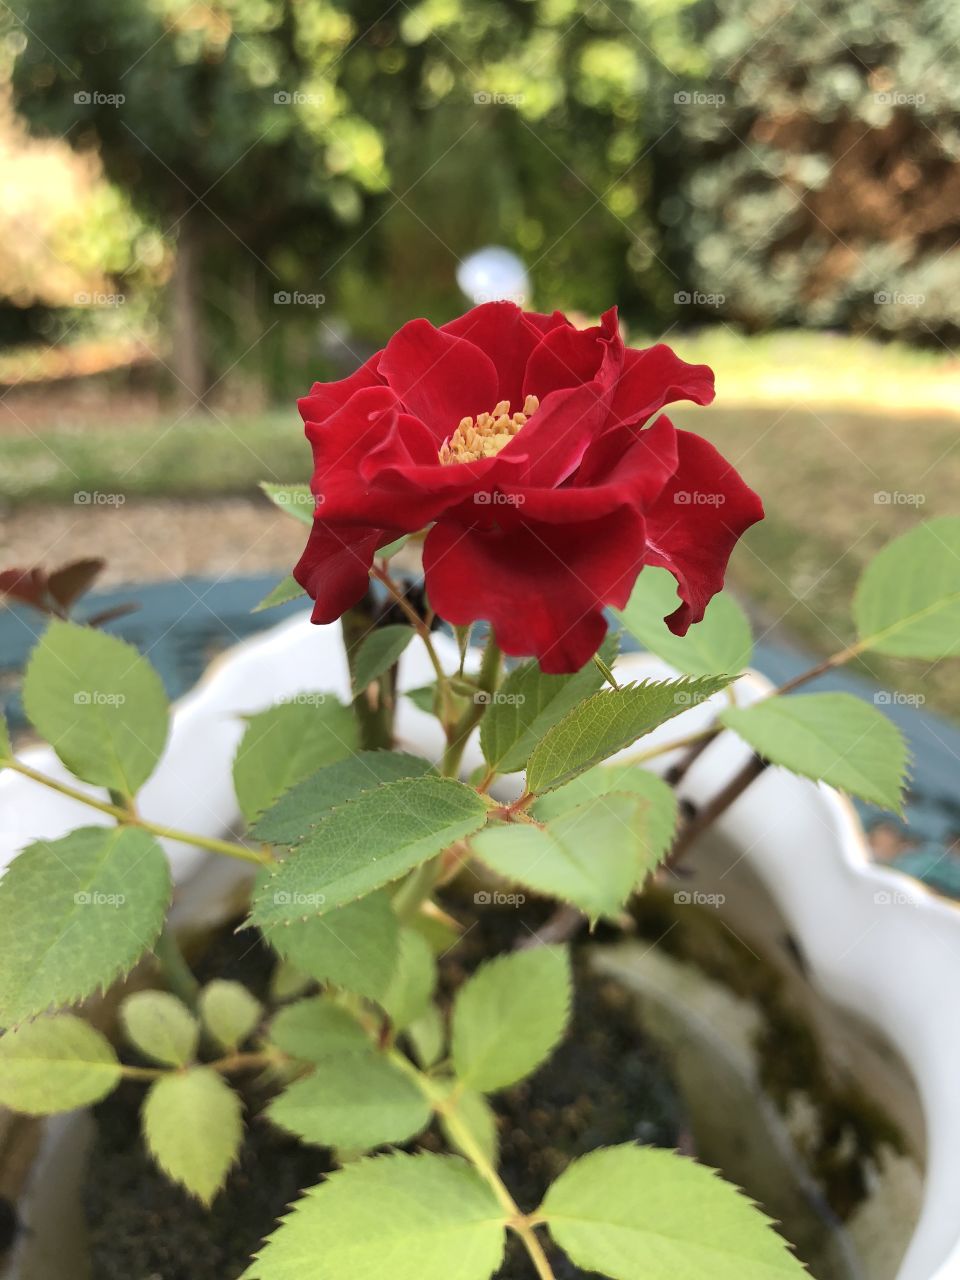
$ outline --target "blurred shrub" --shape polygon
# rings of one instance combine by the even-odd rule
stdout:
[[[241,359],[244,370],[260,365],[271,383],[290,383],[292,367],[311,355],[335,313],[371,342],[413,311],[446,318],[462,305],[453,280],[458,258],[491,240],[515,248],[529,261],[540,301],[595,311],[617,297],[649,324],[670,309],[676,281],[663,264],[655,209],[673,181],[650,149],[670,122],[667,106],[675,76],[698,77],[704,64],[686,23],[687,0],[613,0],[582,10],[576,0],[429,0],[389,7],[370,0],[223,0],[208,5],[179,0],[12,0],[23,22],[24,47],[13,70],[17,105],[35,130],[67,136],[74,147],[98,151],[108,175],[178,248],[173,331],[181,380],[208,382]],[[298,294],[326,298],[322,305],[295,302]]]
[[[782,324],[870,328],[929,338],[932,333],[949,340],[960,325],[960,165],[960,6],[949,0],[829,0],[724,0],[699,6],[696,15],[710,69],[701,95],[677,107],[680,189],[661,206],[672,254],[688,270],[689,288],[724,296],[722,311],[754,328]]]

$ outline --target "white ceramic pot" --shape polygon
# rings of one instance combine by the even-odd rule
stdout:
[[[960,970],[960,911],[912,880],[872,864],[853,808],[833,790],[771,768],[722,816],[717,833],[736,848],[769,891],[805,955],[812,980],[824,997],[872,1021],[899,1051],[915,1078],[923,1109],[927,1139],[927,1178],[921,1216],[896,1280],[960,1280],[960,1024],[955,1014]],[[242,716],[303,692],[320,690],[348,699],[349,681],[338,626],[312,627],[304,613],[240,645],[216,661],[198,687],[177,705],[168,750],[139,798],[145,817],[211,837],[239,826],[231,780],[231,761],[243,731]],[[0,867],[33,838],[55,838],[99,818],[92,810],[10,772],[0,775]],[[227,877],[241,876],[243,866],[167,841],[181,912],[195,920],[215,911]],[[682,795],[699,804],[708,800],[748,756],[748,747],[727,733],[702,754],[683,782]],[[443,745],[436,721],[402,698],[398,715],[398,737],[406,747],[436,759]],[[714,709],[708,704],[694,706],[643,741],[645,747],[696,731],[710,720]],[[432,672],[421,642],[414,640],[401,661],[400,689],[411,689],[430,680]],[[646,655],[627,654],[618,661],[617,674],[627,679],[671,674],[661,662]],[[21,753],[30,765],[54,776],[67,777],[52,751],[42,746]],[[762,678],[749,674],[736,683],[736,697],[741,704],[755,700],[770,689]],[[455,645],[440,635],[437,646],[451,670],[457,661]],[[465,770],[481,762],[476,741],[467,750]]]

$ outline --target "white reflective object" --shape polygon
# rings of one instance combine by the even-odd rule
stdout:
[[[475,305],[491,301],[508,300],[522,306],[526,303],[530,292],[530,284],[526,267],[520,258],[510,250],[500,246],[487,246],[472,253],[460,263],[456,275],[458,285],[467,298]]]

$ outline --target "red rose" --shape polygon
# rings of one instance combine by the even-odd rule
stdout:
[[[312,490],[317,504],[313,530],[293,575],[316,602],[312,620],[329,623],[364,596],[374,552],[398,536],[431,525],[424,547],[425,584],[433,609],[451,624],[489,620],[502,650],[511,655],[535,655],[546,672],[576,671],[596,652],[606,631],[604,605],[624,606],[644,564],[664,566],[676,576],[681,604],[666,622],[681,636],[722,586],[728,557],[741,534],[763,516],[761,502],[717,451],[697,434],[677,430],[664,415],[645,425],[665,404],[684,399],[707,405],[714,395],[712,370],[683,362],[663,343],[644,350],[624,349],[614,308],[595,327],[578,331],[559,311],[550,316],[522,311],[510,302],[494,302],[477,307],[438,330],[424,319],[411,320],[353,375],[336,383],[317,383],[299,405],[314,452]]]

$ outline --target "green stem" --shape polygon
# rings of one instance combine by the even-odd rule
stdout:
[[[490,1188],[507,1216],[507,1225],[519,1236],[525,1247],[540,1280],[555,1280],[551,1265],[536,1234],[529,1217],[522,1212],[471,1131],[462,1121],[455,1105],[457,1094],[445,1090],[417,1068],[400,1051],[392,1050],[388,1055],[391,1061],[411,1078],[421,1090],[435,1112],[444,1118],[448,1133]]]
[[[363,688],[353,700],[352,706],[357,723],[361,748],[368,750],[389,749],[393,746],[393,726],[394,700],[389,696],[381,696],[376,705],[370,701],[368,690]],[[374,616],[363,602],[344,613],[341,618],[341,628],[352,684],[353,680],[355,658],[360,646],[376,625]]]
[[[185,959],[174,934],[168,923],[162,931],[154,947],[154,952],[165,981],[171,993],[177,996],[192,1010],[196,1010],[200,989],[200,985]]]
[[[144,819],[127,808],[101,801],[80,790],[49,777],[13,758],[3,760],[3,765],[40,784],[97,811],[113,817],[119,825],[138,827],[155,835],[206,849],[213,852],[261,865],[270,865],[273,861],[272,855],[265,850],[255,850],[240,844],[182,831]]]
[[[175,829],[139,817],[136,821],[128,821],[127,825],[132,825],[140,827],[155,835],[202,848],[212,852],[264,866],[272,865],[274,860],[271,854],[264,848],[260,850],[252,849],[240,844]]]
[[[481,720],[488,704],[496,692],[500,676],[502,655],[491,630],[483,655],[476,683],[478,692],[473,701],[453,727],[448,736],[448,743],[441,766],[441,772],[448,777],[457,776],[464,751],[471,733]]]

